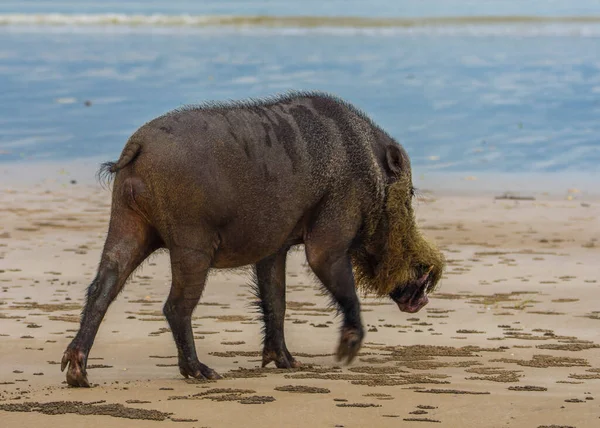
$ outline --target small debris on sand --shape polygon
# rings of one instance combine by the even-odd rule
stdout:
[[[495,197],[495,200],[507,200],[526,201],[534,201],[536,197],[530,196],[520,196],[509,193],[511,192],[507,192],[502,195],[498,196]]]
[[[276,401],[275,400],[275,398],[271,396],[248,396],[250,397],[245,397],[237,402],[241,404],[263,404]]]
[[[538,426],[538,428],[577,428],[573,426],[559,425],[541,425],[543,426]]]
[[[278,391],[283,391],[297,393],[314,393],[323,394],[330,393],[330,389],[324,388],[314,387],[302,385],[286,385],[273,388]]]
[[[337,407],[352,407],[361,408],[378,407],[382,407],[382,406],[378,404],[368,403],[339,403],[341,404],[336,404]]]
[[[440,423],[441,423],[441,421],[428,418],[405,418],[403,419],[404,421],[421,422]]]
[[[58,401],[43,403],[36,402],[20,403],[0,404],[0,410],[11,412],[37,412],[49,415],[58,415],[72,413],[82,415],[104,415],[121,418],[132,419],[162,421],[168,418],[172,413],[167,413],[156,410],[139,409],[126,407],[121,404],[98,404],[105,401],[88,403],[73,401]]]
[[[526,385],[528,386],[512,386],[508,388],[509,390],[516,391],[536,391],[538,392],[547,391],[547,387],[532,386]]]
[[[493,362],[514,363],[521,366],[542,368],[557,367],[574,367],[581,366],[586,367],[590,365],[584,358],[575,358],[544,355],[534,355],[530,361],[524,360],[506,359],[508,358],[489,360]]]
[[[446,394],[460,394],[481,395],[488,395],[491,393],[489,392],[467,391],[462,390],[448,389],[427,389],[425,390],[415,390],[415,392],[423,393]]]

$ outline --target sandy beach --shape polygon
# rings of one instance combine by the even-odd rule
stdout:
[[[222,381],[201,382],[182,379],[177,368],[175,346],[161,309],[171,284],[167,253],[155,254],[133,277],[110,308],[91,351],[88,369],[92,389],[68,388],[58,361],[77,328],[85,290],[94,275],[106,233],[111,193],[90,182],[71,184],[71,176],[58,179],[24,185],[6,181],[0,186],[0,423],[5,428],[34,426],[139,427],[145,426],[222,427],[426,427],[566,427],[589,428],[600,426],[600,274],[600,199],[565,188],[556,194],[537,193],[534,200],[495,200],[496,192],[454,193],[423,190],[414,205],[424,233],[440,245],[448,261],[446,274],[428,306],[416,314],[401,313],[392,301],[362,296],[363,322],[368,331],[360,356],[349,366],[338,366],[333,357],[340,319],[327,307],[328,300],[305,263],[302,247],[292,253],[288,263],[286,333],[289,349],[305,366],[296,370],[260,369],[261,329],[246,271],[213,272],[193,322],[199,359],[226,377]]]

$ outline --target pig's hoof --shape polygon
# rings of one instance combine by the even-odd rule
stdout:
[[[196,360],[197,361],[180,361],[179,363],[180,373],[186,378],[190,377],[198,379],[205,379],[212,380],[223,379],[217,372],[205,365]]]
[[[264,350],[263,353],[262,367],[266,367],[269,363],[274,362],[277,368],[287,369],[292,368],[298,368],[302,366],[302,363],[294,359],[289,352],[279,351],[281,352]]]
[[[337,351],[336,356],[337,361],[340,361],[346,359],[346,363],[349,364],[352,362],[358,353],[361,347],[363,336],[363,332],[355,328],[343,328],[340,341]]]
[[[64,371],[68,367],[66,375],[67,384],[73,387],[90,387],[85,368],[85,363],[86,357],[84,353],[75,349],[68,348],[63,355],[61,363],[61,371]]]

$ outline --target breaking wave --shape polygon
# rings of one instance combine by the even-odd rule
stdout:
[[[265,15],[247,16],[223,15],[167,15],[163,14],[141,15],[119,14],[60,14],[0,14],[0,25],[6,26],[13,25],[78,26],[153,26],[186,27],[236,26],[247,27],[284,27],[307,28],[331,27],[336,28],[410,28],[460,26],[496,26],[517,25],[534,26],[554,24],[600,24],[600,16],[543,17],[533,16],[473,16],[451,17],[410,18],[329,17],[325,16],[269,16]]]

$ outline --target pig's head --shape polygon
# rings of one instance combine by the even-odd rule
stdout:
[[[445,263],[442,253],[422,236],[417,226],[412,205],[414,194],[410,164],[407,153],[399,146],[395,144],[386,147],[382,160],[385,183],[385,200],[380,213],[373,216],[374,220],[368,237],[352,258],[358,287],[381,296],[387,296],[393,300],[402,311],[412,313],[417,312],[428,303],[428,294],[433,291],[441,278]]]

